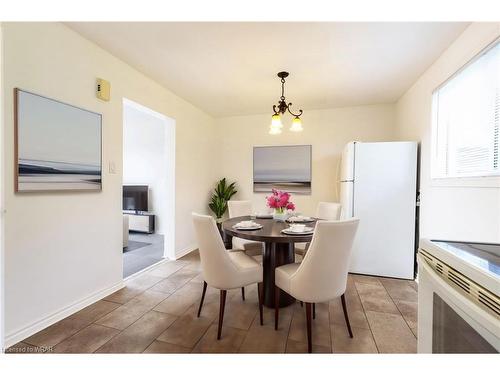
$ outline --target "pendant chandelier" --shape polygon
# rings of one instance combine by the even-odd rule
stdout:
[[[290,108],[292,106],[292,102],[287,104],[285,98],[284,94],[284,90],[285,78],[289,76],[289,72],[278,72],[277,76],[281,79],[281,83],[282,87],[280,100],[278,105],[273,105],[274,114],[272,115],[272,119],[269,132],[271,134],[280,134],[282,131],[283,125],[281,121],[281,115],[285,114],[288,111],[295,118],[292,120],[292,124],[289,130],[293,132],[300,132],[303,130],[301,121],[300,117],[304,111],[301,110],[297,113],[293,113]]]

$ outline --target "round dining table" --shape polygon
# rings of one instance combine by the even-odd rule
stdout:
[[[264,243],[262,258],[264,294],[264,305],[274,309],[275,301],[275,267],[295,262],[295,253],[294,244],[299,243],[310,242],[312,238],[312,234],[304,235],[289,235],[282,233],[282,230],[290,227],[288,223],[270,218],[263,219],[247,216],[242,216],[229,219],[223,222],[222,226],[225,236],[225,242],[229,244],[234,236],[240,238]],[[245,220],[252,220],[262,225],[262,229],[252,230],[242,230],[234,228],[234,225]],[[293,303],[296,299],[281,290],[280,297],[280,307],[284,307]],[[305,223],[309,227],[315,227],[316,221]]]

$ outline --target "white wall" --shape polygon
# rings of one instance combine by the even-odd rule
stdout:
[[[406,140],[421,141],[421,167],[420,176],[421,198],[421,219],[420,231],[421,237],[461,240],[472,240],[490,242],[500,242],[500,188],[468,187],[453,187],[433,186],[430,175],[431,111],[431,94],[433,90],[479,52],[500,34],[500,23],[473,23],[464,32],[417,81],[403,96],[397,103],[397,122],[400,138]]]
[[[5,281],[3,276],[5,273],[4,250],[4,187],[4,170],[3,166],[4,160],[4,156],[0,148],[0,349],[0,353],[4,351],[5,346],[4,342],[5,336],[4,334],[5,330],[4,307],[5,306],[4,289]],[[4,58],[3,43],[3,31],[2,24],[0,21],[0,88],[3,88],[4,74],[4,66],[3,62]],[[4,137],[3,115],[4,111],[4,101],[0,99],[0,145],[3,145]]]
[[[168,128],[174,125],[174,120],[155,116],[148,112],[141,110],[125,101],[123,117],[123,185],[147,185],[149,189],[148,211],[155,214],[155,233],[166,234],[167,200],[167,148],[166,150]]]
[[[5,216],[5,332],[8,344],[17,341],[110,292],[122,284],[122,220],[121,216],[122,156],[122,97],[128,98],[176,120],[176,184],[177,198],[175,210],[176,227],[175,240],[176,256],[195,247],[191,216],[192,211],[206,212],[208,193],[215,180],[215,169],[209,167],[216,163],[214,119],[63,25],[56,23],[3,23],[4,61],[4,78],[2,90],[2,99],[6,110],[2,117],[5,136],[3,140]],[[101,192],[81,192],[14,194],[14,159],[13,90],[15,86],[103,114],[103,188]],[[103,102],[95,98],[95,81],[97,77],[111,81],[111,102]],[[116,163],[116,174],[110,174],[108,167],[111,162]]]
[[[253,193],[253,146],[299,144],[312,144],[312,195],[291,194],[297,206],[297,211],[310,215],[314,215],[318,201],[338,201],[337,184],[337,171],[342,150],[346,143],[353,140],[364,141],[387,141],[395,139],[395,107],[390,104],[320,110],[305,110],[302,117],[304,130],[300,133],[289,132],[292,116],[284,116],[284,129],[281,135],[268,135],[271,113],[251,116],[240,116],[217,119],[217,127],[218,137],[221,141],[220,150],[220,178],[226,177],[231,181],[237,181],[238,193],[233,199],[248,199],[253,201],[255,210],[260,211],[265,209],[265,193]]]

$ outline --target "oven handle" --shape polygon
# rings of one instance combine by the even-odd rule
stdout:
[[[497,319],[485,311],[475,303],[456,290],[455,288],[438,275],[434,269],[428,265],[427,261],[419,254],[417,254],[418,260],[418,264],[432,282],[436,285],[438,290],[442,291],[446,294],[447,300],[451,300],[458,308],[466,313],[470,317],[497,337],[500,337],[500,326]],[[435,286],[432,290],[436,290]]]

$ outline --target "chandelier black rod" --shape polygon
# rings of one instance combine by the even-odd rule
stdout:
[[[303,111],[300,109],[298,113],[293,113],[290,108],[292,105],[292,103],[286,103],[286,99],[284,95],[284,91],[285,79],[289,74],[288,72],[280,72],[276,75],[281,78],[281,87],[282,85],[280,101],[279,100],[278,105],[273,105],[273,110],[275,115],[283,114],[288,111],[289,113],[297,118],[298,118],[302,115]]]

